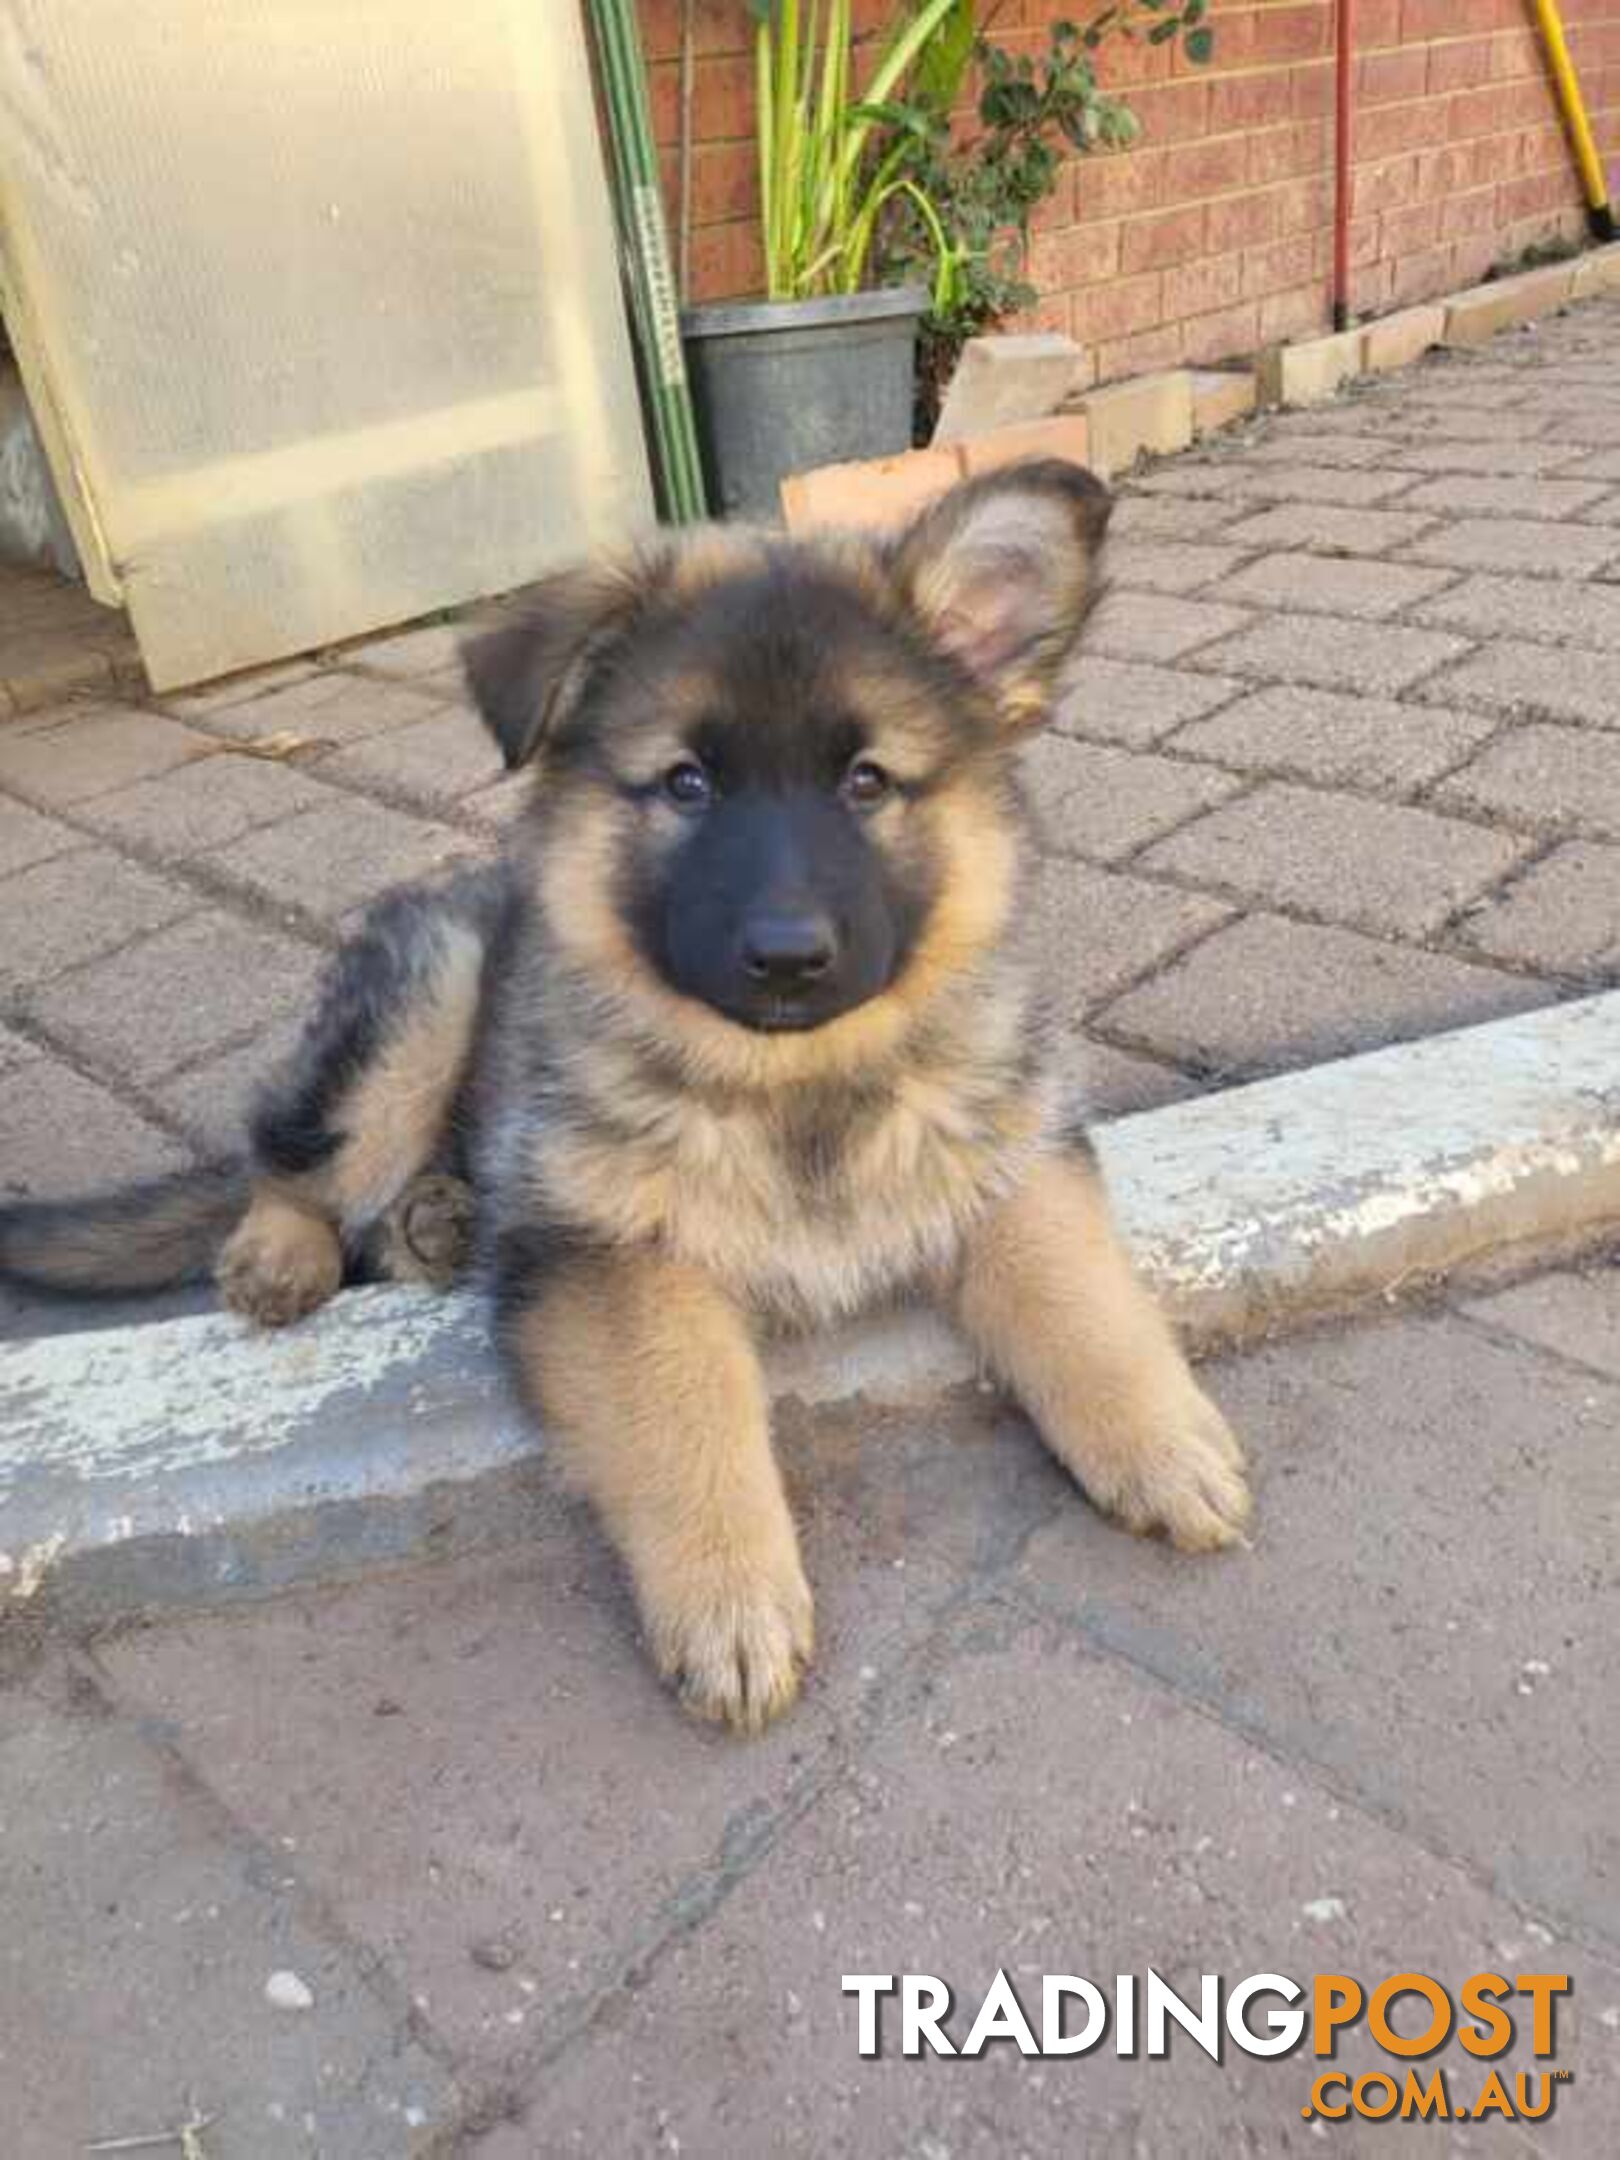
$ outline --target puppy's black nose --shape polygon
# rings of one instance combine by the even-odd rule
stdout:
[[[754,983],[783,993],[808,988],[827,974],[836,956],[836,933],[830,917],[818,909],[764,912],[750,918],[744,927],[741,952],[743,970]]]

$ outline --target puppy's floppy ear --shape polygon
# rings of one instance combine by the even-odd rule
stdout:
[[[1055,678],[1101,588],[1099,557],[1113,501],[1101,482],[1083,468],[1053,458],[1011,465],[962,484],[928,507],[897,541],[890,560],[902,592],[930,632],[991,694],[1009,724],[1039,725],[1047,716]]]
[[[508,770],[526,763],[579,705],[599,665],[631,625],[646,594],[647,581],[636,565],[610,564],[569,569],[540,583],[517,617],[469,641],[462,649],[462,666],[477,709],[502,751]]]

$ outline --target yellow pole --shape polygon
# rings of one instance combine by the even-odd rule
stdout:
[[[1536,13],[1546,48],[1566,126],[1585,189],[1592,226],[1599,239],[1613,240],[1615,232],[1605,168],[1596,148],[1579,85],[1569,53],[1557,0],[1535,0]]]

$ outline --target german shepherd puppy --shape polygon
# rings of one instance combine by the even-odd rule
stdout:
[[[194,1173],[97,1204],[27,1205],[0,1219],[0,1266],[18,1280],[68,1291],[151,1289],[214,1266],[225,1302],[259,1324],[286,1324],[330,1297],[379,1234],[395,1257],[456,1247],[454,1195],[470,1187],[477,1251],[511,1369],[624,1556],[655,1662],[695,1711],[752,1731],[792,1702],[812,1646],[812,1603],[771,1444],[756,1328],[821,1325],[917,1290],[940,1299],[1099,1508],[1194,1551],[1238,1539],[1249,1507],[1236,1441],[1193,1377],[1113,1230],[1092,1152],[1064,1113],[1049,1065],[1019,891],[1027,838],[1015,753],[1048,716],[1054,681],[1094,598],[1110,499],[1080,468],[1037,461],[958,486],[896,538],[782,541],[723,529],[664,541],[633,561],[561,574],[466,656],[474,699],[512,767],[534,767],[534,802],[497,863],[445,886],[388,897],[337,959],[301,1048],[258,1100],[247,1169]]]

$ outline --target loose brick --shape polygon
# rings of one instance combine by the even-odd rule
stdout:
[[[785,478],[781,484],[782,509],[790,533],[821,528],[896,529],[954,484],[961,474],[956,451],[942,448],[907,452],[892,458],[829,466]]]
[[[1141,453],[1168,454],[1187,448],[1193,437],[1192,379],[1186,370],[1172,370],[1088,393],[1082,404],[1090,429],[1091,461],[1095,470],[1108,477],[1130,466]]]
[[[1300,777],[1326,786],[1343,785],[1379,792],[1406,793],[1434,779],[1492,733],[1498,723],[1488,717],[1432,707],[1416,708],[1383,698],[1360,697],[1295,686],[1274,686],[1257,692],[1175,731],[1174,750],[1243,770]]]
[[[1257,408],[1257,384],[1252,370],[1195,369],[1190,372],[1194,433],[1200,436],[1216,431],[1250,415]]]
[[[1489,745],[1471,764],[1449,777],[1435,795],[1436,803],[1502,819],[1525,830],[1579,832],[1620,841],[1620,735],[1550,724],[1528,724],[1516,728]]]
[[[1200,601],[1121,591],[1106,595],[1090,618],[1084,638],[1088,652],[1123,660],[1166,661],[1175,659],[1241,627],[1249,619],[1244,611]]]
[[[17,804],[0,800],[0,877],[84,845],[84,836],[72,828]]]
[[[1286,607],[1371,619],[1385,619],[1437,592],[1451,578],[1451,572],[1404,567],[1378,561],[1284,552],[1267,555],[1245,567],[1213,589],[1212,598],[1262,607]]]
[[[29,1064],[0,1080],[0,1192],[8,1199],[56,1199],[100,1189],[136,1177],[179,1169],[189,1157],[184,1146],[94,1083],[53,1059]]]
[[[933,440],[942,447],[1007,425],[1041,419],[1055,412],[1076,384],[1083,362],[1082,350],[1072,339],[1051,334],[1027,333],[972,338],[966,343],[948,387]]]
[[[1327,616],[1279,613],[1200,652],[1197,661],[1220,672],[1389,696],[1414,684],[1447,661],[1460,658],[1468,649],[1465,640],[1438,632],[1392,625],[1371,638],[1363,625]]]
[[[1070,665],[1065,676],[1056,725],[1062,732],[1117,742],[1136,749],[1147,748],[1187,722],[1205,714],[1238,692],[1240,684],[1217,677],[1086,655]]]
[[[90,845],[15,873],[2,887],[6,930],[0,941],[0,988],[19,989],[58,975],[192,910],[199,904],[195,895],[136,868],[106,849]]]
[[[0,735],[0,787],[10,789],[29,802],[49,808],[70,807],[143,778],[172,769],[210,751],[208,739],[154,712],[88,706],[66,710],[46,724],[15,735],[10,729]]]
[[[334,800],[331,792],[302,772],[282,763],[215,748],[214,753],[160,776],[85,802],[78,810],[84,820],[112,838],[178,859],[224,844],[250,830]]]
[[[1416,619],[1489,637],[1509,625],[1518,635],[1559,645],[1620,652],[1620,587],[1606,584],[1476,575],[1421,603],[1414,611]]]
[[[277,905],[332,921],[398,883],[431,875],[453,857],[460,836],[390,808],[353,797],[331,807],[307,812],[195,859],[198,864]]]
[[[1379,556],[1422,533],[1434,520],[1402,510],[1358,509],[1329,505],[1285,504],[1250,515],[1223,530],[1222,539],[1236,546],[1279,548],[1339,555]]]
[[[86,966],[31,995],[27,1010],[54,1037],[69,1043],[94,1065],[149,1085],[180,1067],[213,1054],[308,1000],[320,959],[313,949],[244,923],[220,910],[212,910],[160,931],[112,958]]]
[[[1620,968],[1620,848],[1573,841],[1561,847],[1471,912],[1459,928],[1459,935],[1483,953],[1549,973],[1612,980]]]
[[[1336,395],[1345,384],[1363,371],[1363,341],[1360,329],[1307,340],[1274,349],[1262,356],[1258,373],[1260,397],[1264,403],[1303,406],[1318,404]]]
[[[1045,1006],[1066,1033],[1078,1034],[1086,1016],[1097,1004],[1159,965],[1198,936],[1231,919],[1232,909],[1219,901],[1150,884],[1121,873],[1101,871],[1067,858],[1042,862],[1034,884],[1032,901],[1037,927],[1032,948],[1041,955],[1041,981]]]
[[[1227,800],[1242,784],[1230,776],[1197,766],[1049,734],[1030,746],[1024,757],[1039,831],[1046,847],[1103,864],[1115,863],[1199,810]]]
[[[1089,424],[1084,413],[1064,413],[1033,421],[1000,427],[986,434],[965,439],[956,447],[961,471],[965,476],[996,469],[1029,458],[1053,458],[1081,466],[1090,466]]]
[[[1413,694],[1425,701],[1472,704],[1524,715],[1536,714],[1620,728],[1620,655],[1571,647],[1553,656],[1545,646],[1500,637],[1419,686]]]
[[[1494,832],[1423,810],[1275,781],[1146,850],[1142,867],[1213,887],[1265,906],[1320,916],[1348,926],[1422,938],[1527,856],[1531,847],[1522,837]]]
[[[1402,560],[1528,577],[1576,580],[1588,578],[1620,555],[1620,535],[1580,524],[1505,518],[1462,518],[1438,524],[1402,549]]]
[[[1403,509],[1414,512],[1490,517],[1496,516],[1548,521],[1578,516],[1600,518],[1606,514],[1603,498],[1607,491],[1602,483],[1563,479],[1505,478],[1454,473],[1420,483],[1401,498]],[[1619,498],[1613,507],[1620,520]]]
[[[1369,374],[1385,374],[1395,367],[1409,367],[1445,338],[1445,308],[1434,305],[1430,307],[1405,307],[1368,324],[1363,335],[1363,365]]]
[[[1477,346],[1487,342],[1500,330],[1529,322],[1567,303],[1574,276],[1568,265],[1560,264],[1499,280],[1451,297],[1447,302],[1445,339],[1448,346]]]
[[[1100,1023],[1110,1039],[1142,1048],[1208,1075],[1234,1078],[1321,1060],[1522,1009],[1546,995],[1534,985],[1496,969],[1342,930],[1259,913],[1219,931],[1143,985],[1101,1009]]]

